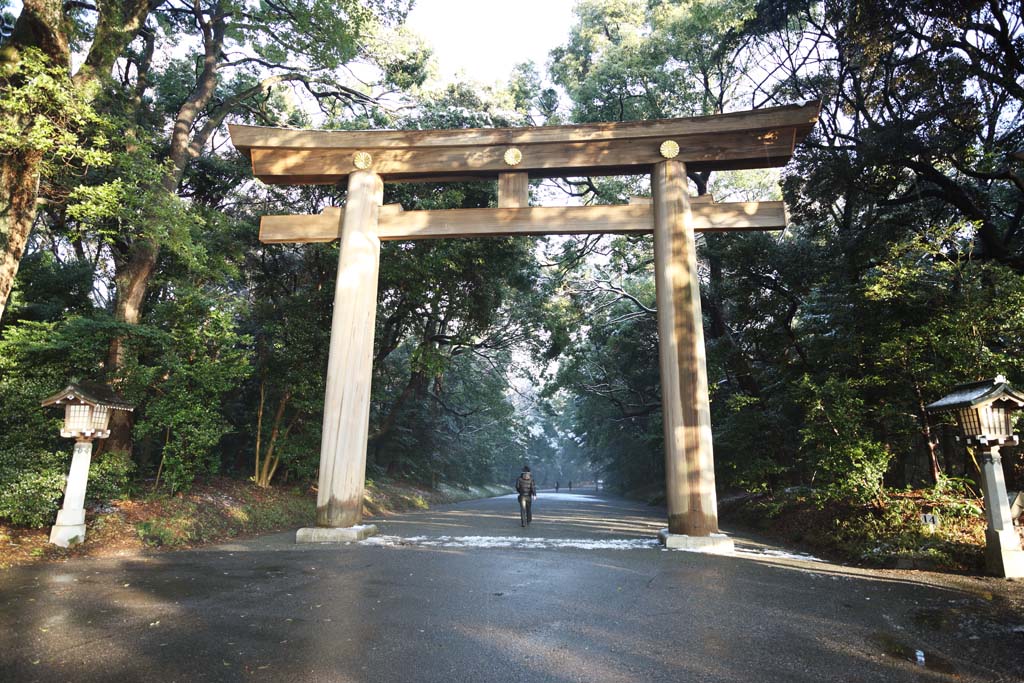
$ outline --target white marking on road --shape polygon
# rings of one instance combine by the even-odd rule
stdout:
[[[577,502],[581,501],[588,502],[605,502],[604,499],[595,496],[583,494],[546,492],[542,491],[535,500],[534,504],[542,503],[546,501],[564,501]],[[512,499],[519,498],[516,493],[498,497],[501,498]]]
[[[558,549],[567,548],[589,550],[638,550],[655,549],[660,545],[657,539],[590,539],[506,537],[484,536],[422,536],[406,537],[379,535],[358,542],[359,545],[384,547],[421,546],[428,547],[465,548]]]

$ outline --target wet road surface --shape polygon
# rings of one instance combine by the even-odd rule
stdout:
[[[292,534],[279,534],[207,549],[16,568],[0,573],[0,681],[573,681],[1024,681],[1024,614],[1014,613],[987,580],[965,580],[955,587],[931,585],[928,575],[912,572],[873,572],[791,557],[783,549],[734,534],[740,554],[729,558],[661,550],[649,540],[663,524],[664,511],[593,492],[565,494],[540,493],[532,527],[520,529],[514,496],[473,502],[377,520],[382,536],[360,545],[295,546]]]

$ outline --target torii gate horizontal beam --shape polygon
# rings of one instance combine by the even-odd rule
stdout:
[[[796,144],[807,135],[818,118],[819,102],[692,118],[502,129],[321,131],[230,125],[232,144],[252,160],[253,174],[265,182],[280,184],[333,184],[345,180],[354,170],[370,170],[387,181],[446,182],[476,178],[493,178],[504,172],[527,172],[530,177],[647,174],[655,164],[669,158],[685,163],[690,172],[774,167],[786,164]]]
[[[631,203],[626,205],[557,207],[499,208],[405,211],[398,204],[381,206],[377,234],[379,240],[400,240],[558,234],[626,233],[649,233],[653,231],[653,210],[650,204]],[[693,230],[700,231],[782,230],[787,226],[786,208],[782,201],[724,203],[694,202],[692,206]],[[331,206],[318,215],[292,215],[262,216],[260,228],[260,241],[264,243],[327,242],[340,239],[343,209]]]

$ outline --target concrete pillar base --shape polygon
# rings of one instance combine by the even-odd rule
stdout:
[[[345,543],[363,540],[378,533],[377,527],[371,523],[348,527],[311,527],[299,529],[296,534],[296,543]]]
[[[733,540],[725,535],[695,536],[669,533],[668,529],[662,529],[658,535],[659,541],[668,549],[674,549],[711,554],[728,555],[734,554],[735,549]]]
[[[85,522],[85,509],[62,509],[58,511],[55,524],[57,526],[84,526]]]
[[[1012,528],[1001,531],[986,530],[986,567],[990,575],[1012,579],[1024,579],[1024,552],[1021,548],[1019,537],[1016,531]]]
[[[66,548],[70,546],[78,544],[84,541],[86,536],[86,527],[83,522],[82,524],[57,524],[52,527],[49,542],[55,545]]]

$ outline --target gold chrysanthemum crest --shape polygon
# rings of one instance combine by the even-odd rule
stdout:
[[[372,157],[370,153],[363,151],[358,151],[353,156],[353,164],[357,169],[364,170],[370,167],[372,163]]]
[[[516,166],[522,161],[522,153],[517,147],[510,147],[504,152],[503,159],[506,164],[510,166]]]
[[[659,151],[662,157],[669,159],[677,157],[680,151],[678,143],[673,140],[665,140],[660,146]]]

